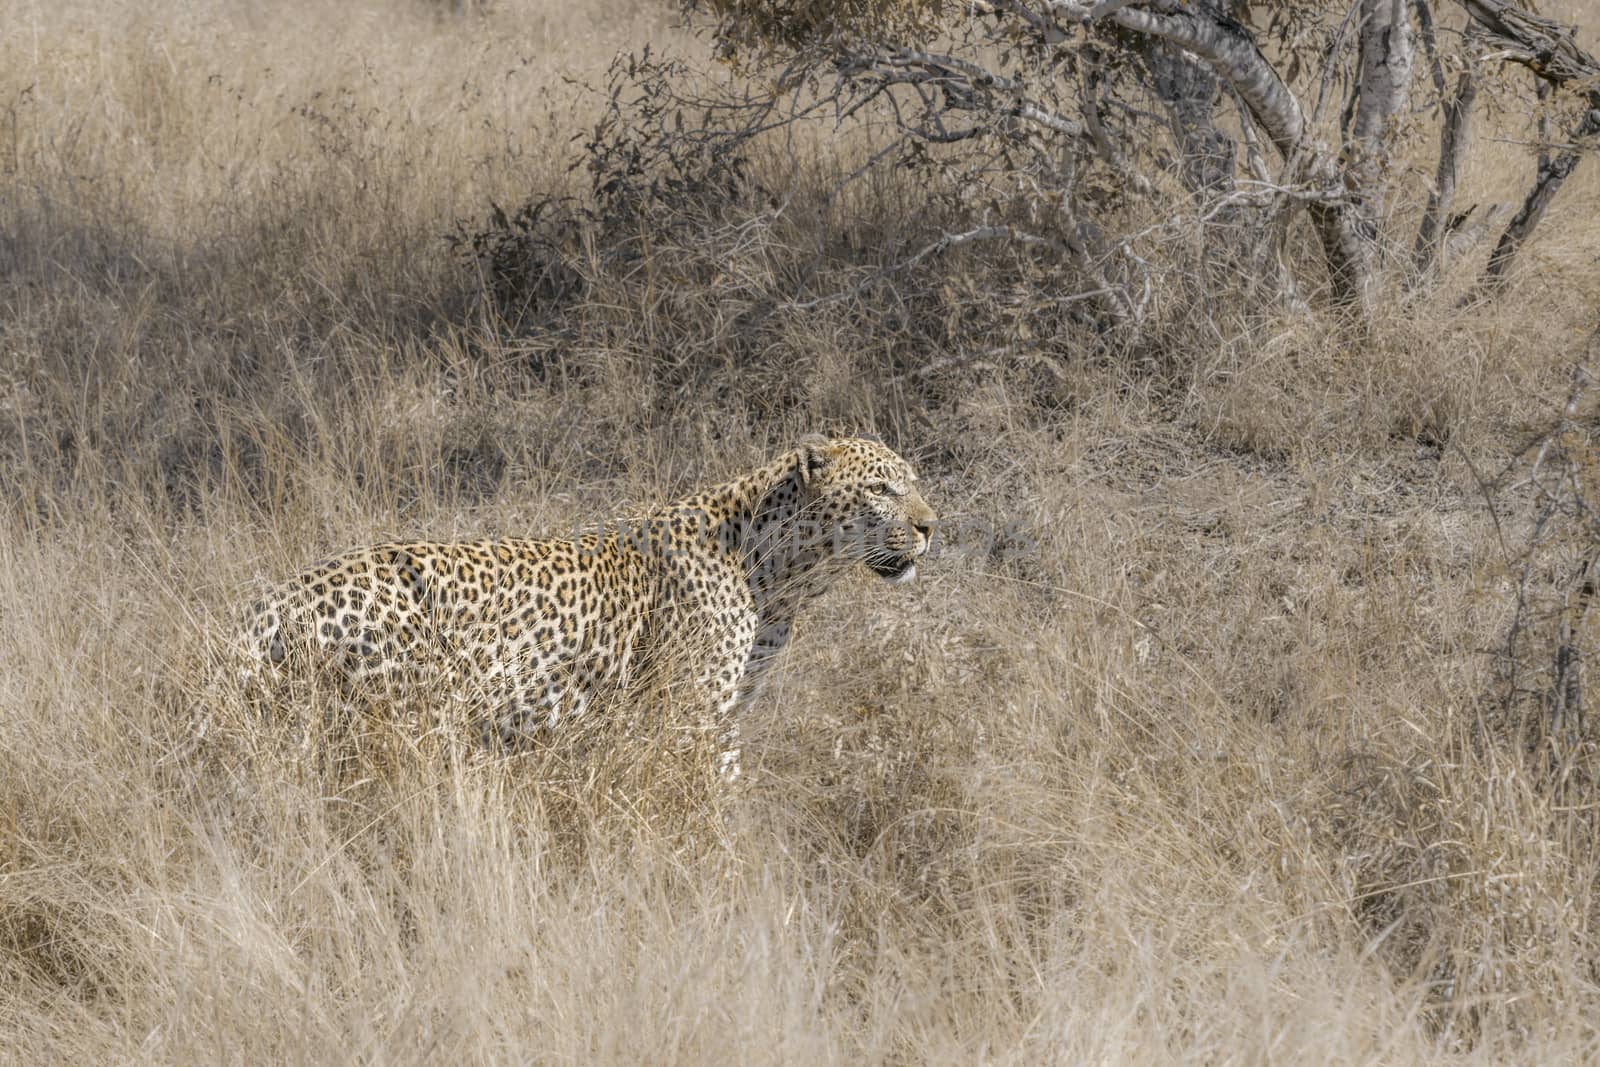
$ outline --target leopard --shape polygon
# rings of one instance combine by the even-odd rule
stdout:
[[[863,567],[891,585],[912,582],[929,551],[937,519],[912,464],[875,436],[807,434],[775,458],[732,480],[566,537],[503,537],[461,541],[399,541],[360,547],[311,565],[276,586],[246,611],[244,674],[255,681],[279,681],[299,670],[330,672],[344,691],[414,689],[425,676],[476,707],[485,740],[515,748],[645,687],[659,686],[716,733],[717,775],[731,781],[742,776],[738,713],[752,701],[792,637],[797,616],[851,567]]]

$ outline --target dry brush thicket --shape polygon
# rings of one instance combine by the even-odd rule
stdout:
[[[1167,230],[1140,255],[1160,280],[1136,335],[1038,294],[1075,292],[1070,270],[977,242],[933,247],[958,206],[937,166],[875,168],[840,186],[875,149],[875,128],[804,124],[752,140],[732,135],[746,110],[688,117],[708,140],[679,138],[673,92],[736,78],[652,3],[254,5],[212,0],[159,16],[143,5],[25,0],[7,11],[0,56],[0,1057],[21,1062],[366,1061],[737,1062],[1578,1061],[1598,1055],[1595,727],[1584,715],[1583,655],[1592,645],[1597,185],[1592,164],[1573,173],[1497,298],[1471,298],[1487,247],[1446,267],[1438,286],[1352,330],[1312,292],[1300,310],[1199,269],[1205,234]],[[814,428],[875,429],[916,460],[951,533],[917,585],[892,590],[852,579],[816,604],[746,731],[747,786],[722,796],[655,721],[627,713],[579,741],[503,760],[363,718],[312,755],[253,720],[215,654],[251,588],[338,548],[378,538],[557,531],[736,472]],[[1483,92],[1456,204],[1518,201],[1549,123],[1516,93]],[[1413,233],[1435,175],[1437,140],[1400,123],[1394,212]],[[1312,236],[1297,223],[1283,245],[1315,277]],[[308,692],[302,726],[332,708]]]

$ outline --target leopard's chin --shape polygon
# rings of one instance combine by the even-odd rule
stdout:
[[[869,563],[869,567],[879,576],[892,585],[906,584],[914,580],[917,574],[915,560],[907,558],[894,558]]]

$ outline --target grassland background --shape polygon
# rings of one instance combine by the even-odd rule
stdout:
[[[946,352],[840,306],[791,314],[750,341],[748,310],[785,287],[782,228],[660,254],[588,291],[557,333],[487,330],[470,271],[445,246],[454,222],[582,182],[568,166],[612,56],[644,45],[704,54],[661,5],[509,3],[455,11],[412,2],[151,5],[11,0],[0,37],[0,1058],[18,1062],[1253,1062],[1576,1061],[1599,1056],[1594,821],[1475,733],[1512,603],[1503,529],[1492,523],[1474,479],[1558,410],[1600,307],[1600,184],[1589,162],[1562,193],[1503,300],[1457,309],[1468,265],[1438,298],[1386,314],[1357,342],[1316,319],[1224,316],[1136,362],[1054,351],[1041,367],[984,372],[954,296]],[[340,547],[391,535],[444,537],[557,530],[740,471],[806,429],[877,428],[919,462],[933,503],[955,524],[1018,523],[1016,544],[954,543],[905,590],[850,580],[814,607],[747,731],[750,784],[732,801],[688,792],[662,751],[620,740],[596,755],[596,775],[389,748],[360,775],[331,775],[255,740],[208,666],[208,634],[225,632],[244,590]],[[1526,115],[1494,115],[1464,175],[1462,201],[1513,198],[1531,175]],[[852,192],[839,225],[889,246],[917,215],[916,186],[889,177]],[[804,161],[821,188],[850,161],[818,137]],[[968,377],[918,376],[917,360],[963,356]],[[1402,210],[1415,211],[1430,148],[1421,137]]]

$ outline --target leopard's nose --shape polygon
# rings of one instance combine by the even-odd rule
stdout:
[[[919,545],[925,549],[931,542],[934,519],[930,518],[913,520],[912,525],[918,537]]]

